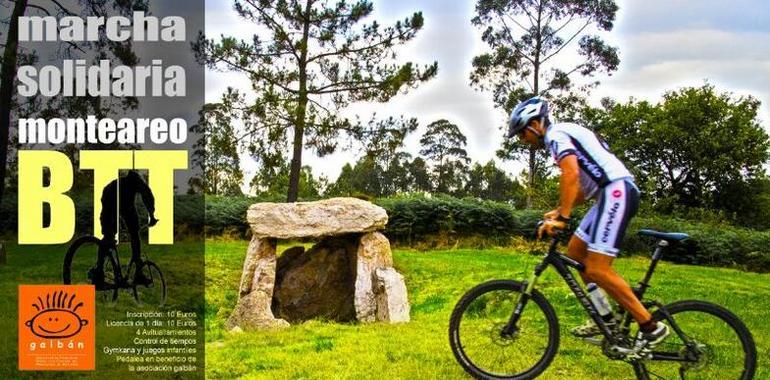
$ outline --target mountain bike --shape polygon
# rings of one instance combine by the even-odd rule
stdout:
[[[77,239],[69,246],[65,256],[63,268],[63,284],[87,284],[94,285],[99,296],[104,302],[116,302],[120,289],[130,291],[137,303],[161,306],[165,304],[167,296],[166,283],[161,269],[153,262],[147,259],[146,254],[142,251],[142,262],[140,268],[132,258],[126,266],[121,265],[117,245],[113,240],[107,241],[88,234]],[[143,273],[148,282],[140,284],[133,283],[138,269]],[[99,269],[99,261],[103,262]]]
[[[540,276],[549,266],[553,266],[566,283],[590,317],[599,327],[602,336],[583,339],[587,342],[601,347],[602,353],[610,359],[625,361],[632,366],[637,379],[648,380],[652,377],[663,379],[752,379],[756,368],[757,353],[752,334],[737,316],[722,306],[699,300],[683,300],[664,305],[660,301],[643,299],[657,264],[665,252],[689,238],[687,234],[640,230],[640,235],[656,238],[657,242],[650,265],[644,277],[633,290],[643,305],[651,311],[655,320],[665,322],[673,332],[652,351],[636,343],[636,335],[631,332],[632,319],[628,312],[622,311],[619,317],[622,322],[610,327],[605,323],[585,291],[574,277],[570,267],[580,271],[585,269],[582,264],[556,251],[559,237],[553,238],[546,254],[527,281],[495,280],[483,283],[468,291],[459,301],[452,312],[449,327],[450,345],[456,360],[471,375],[480,379],[532,379],[543,373],[556,356],[559,345],[559,323],[553,308],[544,295],[535,288]]]

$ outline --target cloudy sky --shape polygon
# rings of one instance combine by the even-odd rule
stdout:
[[[738,95],[753,95],[763,102],[760,117],[766,127],[770,117],[770,2],[759,0],[618,0],[619,9],[613,31],[601,35],[613,46],[618,46],[621,62],[619,69],[610,77],[598,77],[602,83],[590,98],[595,103],[605,95],[624,102],[630,97],[658,102],[664,92],[686,86],[701,86],[706,80],[722,91],[730,91]],[[458,125],[468,138],[468,153],[473,160],[484,162],[494,158],[494,153],[501,143],[500,127],[505,119],[505,113],[493,107],[489,94],[476,91],[468,85],[472,57],[485,49],[478,32],[471,24],[475,2],[467,0],[374,0],[375,11],[371,18],[387,26],[418,11],[423,11],[425,26],[414,40],[399,50],[401,60],[422,63],[439,62],[439,72],[436,78],[405,95],[399,95],[386,104],[357,104],[349,111],[365,118],[375,110],[379,116],[401,115],[418,118],[421,128],[407,140],[407,150],[414,154],[419,150],[418,141],[427,124],[443,117]],[[229,35],[249,39],[255,25],[240,20],[232,9],[232,2],[224,0],[207,0],[206,29],[207,36]],[[312,166],[315,172],[335,180],[344,162],[355,162],[357,152],[341,152],[317,160],[308,151],[302,163]],[[209,72],[206,81],[206,101],[215,101],[228,85],[250,90],[249,82],[242,74]],[[247,157],[243,157],[242,164],[248,183],[257,165]],[[511,173],[517,173],[523,165],[509,162],[500,164]]]

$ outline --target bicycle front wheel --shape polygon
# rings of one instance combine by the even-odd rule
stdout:
[[[63,270],[63,284],[82,284],[95,285],[99,298],[105,301],[114,301],[118,298],[119,269],[117,263],[111,253],[106,255],[103,263],[102,268],[97,268],[98,257],[101,243],[100,239],[93,236],[82,236],[74,241],[69,247],[65,255]]]
[[[142,284],[133,284],[133,291],[136,301],[140,303],[156,306],[162,306],[166,303],[167,292],[165,280],[162,272],[158,266],[152,262],[148,261],[145,261],[140,269],[147,282]]]
[[[502,332],[520,299],[522,286],[520,282],[509,280],[495,280],[478,285],[463,296],[456,306],[451,316],[449,330],[450,344],[456,359],[469,374],[480,379],[510,379],[521,380],[534,378],[543,372],[551,362],[556,354],[559,343],[559,331],[558,320],[552,307],[540,292],[534,290],[517,324],[518,332],[508,337]]]
[[[677,302],[664,307],[674,321],[668,320],[660,309],[654,314],[654,318],[670,325],[674,323],[681,329],[682,335],[672,330],[671,335],[654,350],[652,360],[644,364],[641,369],[642,378],[685,379],[704,379],[747,380],[753,378],[756,367],[757,354],[753,337],[742,321],[730,311],[720,306],[706,302],[689,300]]]

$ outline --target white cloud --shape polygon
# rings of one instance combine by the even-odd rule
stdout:
[[[769,3],[756,0],[733,0],[729,4],[715,0],[656,0],[642,1],[618,0],[620,8],[613,32],[603,34],[609,44],[620,47],[620,69],[610,77],[597,77],[602,83],[592,96],[594,102],[607,95],[623,102],[629,97],[658,101],[664,92],[686,86],[701,86],[706,79],[721,91],[730,91],[738,95],[753,95],[763,102],[760,118],[767,124],[770,120],[770,31],[766,21],[770,15]],[[399,95],[386,104],[373,103],[357,104],[345,112],[359,114],[365,121],[373,111],[382,117],[393,116],[418,117],[422,128],[406,142],[407,150],[417,155],[419,137],[428,123],[441,118],[447,119],[458,125],[468,138],[468,152],[473,160],[484,162],[492,158],[501,141],[501,133],[498,129],[506,115],[493,107],[490,94],[478,92],[469,87],[470,59],[484,48],[478,32],[470,23],[474,2],[446,1],[396,0],[390,1],[375,1],[375,13],[371,19],[386,25],[406,17],[416,10],[422,10],[426,21],[425,27],[415,39],[399,50],[400,60],[427,63],[439,61],[439,75],[431,81],[405,95]],[[214,13],[207,11],[207,33],[212,37],[222,33],[248,39],[254,26],[239,19],[227,1],[209,1],[207,5]],[[319,159],[306,151],[303,162],[312,166],[316,173],[335,179],[344,163],[355,161],[355,152],[341,152]],[[207,79],[207,100],[215,99],[227,85],[236,85],[246,90],[251,89],[245,77],[235,74],[211,73]],[[511,172],[520,171],[522,164],[507,163],[503,166]],[[559,62],[577,59],[574,55],[564,55]],[[246,166],[251,172],[256,166],[245,157]]]
[[[620,70],[594,93],[594,100],[607,96],[623,101],[630,97],[658,101],[664,92],[688,86],[702,86],[705,80],[716,86],[719,91],[733,92],[736,96],[751,95],[763,102],[759,117],[766,122],[770,120],[770,47],[766,42],[770,37],[770,33],[730,31],[707,29],[698,29],[689,31],[678,30],[667,32],[645,33],[625,37],[621,41],[622,54]]]

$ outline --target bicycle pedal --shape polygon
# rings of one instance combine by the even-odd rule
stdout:
[[[585,342],[594,345],[598,346],[602,346],[604,341],[604,337],[582,337],[581,339]]]
[[[626,360],[644,360],[651,359],[652,355],[652,351],[648,349],[641,349],[633,353],[631,353],[626,356]]]

